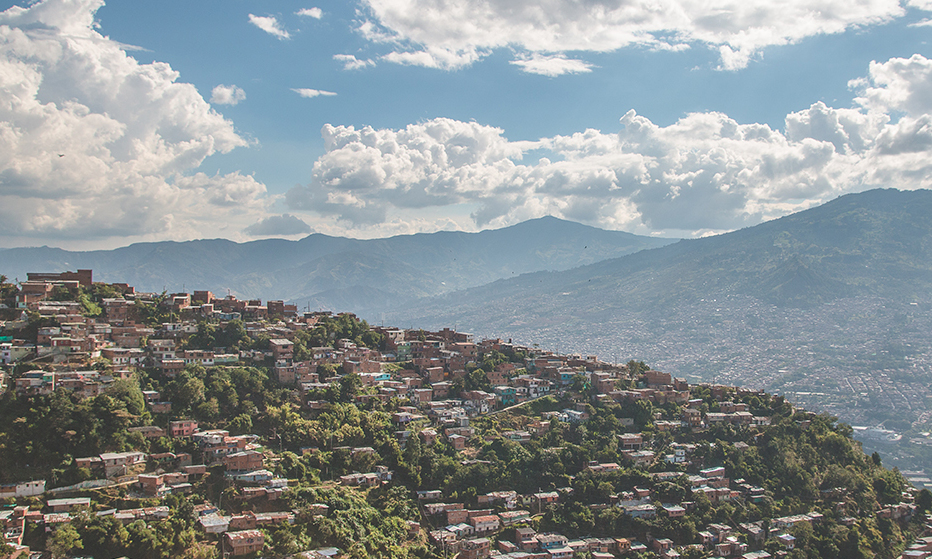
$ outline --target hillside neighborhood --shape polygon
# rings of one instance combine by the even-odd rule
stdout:
[[[143,409],[115,408],[110,412],[126,434],[98,453],[66,458],[67,468],[50,476],[29,479],[26,463],[0,471],[0,522],[10,557],[80,556],[79,547],[59,546],[71,524],[107,521],[137,529],[171,521],[187,502],[195,540],[184,544],[206,556],[358,557],[372,552],[333,545],[335,535],[302,549],[284,534],[293,527],[340,521],[353,494],[384,504],[386,492],[402,487],[408,514],[398,516],[405,552],[434,557],[537,559],[638,557],[793,558],[800,537],[807,543],[826,530],[852,538],[854,547],[876,546],[875,557],[932,558],[932,525],[926,522],[924,496],[869,458],[838,452],[875,473],[872,487],[854,481],[855,466],[824,466],[806,500],[789,496],[799,488],[761,475],[764,465],[752,467],[767,444],[790,432],[849,448],[854,444],[833,418],[793,408],[788,402],[760,391],[713,384],[692,384],[639,362],[611,363],[589,355],[569,355],[446,329],[431,331],[367,325],[352,314],[304,311],[282,301],[244,301],[203,291],[188,293],[139,293],[127,284],[94,284],[91,269],[60,273],[32,273],[14,289],[0,284],[6,316],[0,337],[1,388],[5,403],[67,397],[79,402],[139,390]],[[223,418],[211,374],[264,375],[283,403],[262,405],[258,387],[226,395],[239,406],[252,397],[251,412]],[[514,482],[487,473],[531,463],[531,456],[560,466]],[[335,331],[355,332],[356,336],[320,338]]]

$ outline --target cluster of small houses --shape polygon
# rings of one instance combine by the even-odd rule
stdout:
[[[563,488],[556,491],[521,495],[513,491],[498,491],[477,497],[479,506],[498,506],[498,509],[466,509],[463,503],[430,502],[443,498],[439,491],[418,492],[425,516],[443,526],[429,533],[432,542],[444,552],[459,553],[460,559],[569,559],[582,552],[589,553],[593,559],[611,559],[635,553],[652,552],[663,559],[679,558],[684,549],[692,547],[714,553],[716,558],[764,559],[784,556],[795,547],[796,538],[789,533],[798,524],[816,525],[824,520],[822,513],[814,512],[770,519],[766,527],[763,522],[740,523],[735,527],[716,523],[710,524],[698,533],[700,539],[698,543],[677,547],[672,540],[666,538],[648,539],[645,543],[627,538],[582,538],[571,540],[560,533],[538,533],[524,523],[547,505],[559,502],[561,496],[572,492],[572,488]],[[611,504],[591,506],[618,506],[629,516],[647,519],[662,516],[673,518],[685,516],[695,502],[667,503],[653,501],[651,490],[635,487],[630,491],[611,496]],[[739,480],[731,481],[725,477],[724,467],[704,469],[697,475],[688,475],[694,492],[701,491],[727,499],[742,497],[752,502],[764,498],[764,489]],[[926,537],[921,538],[902,554],[902,559],[927,559],[932,556],[932,523],[926,527]],[[877,517],[908,521],[917,511],[914,504],[889,505],[877,512]],[[748,542],[761,545],[767,537],[774,537],[784,549],[773,555],[765,551],[749,551]],[[686,475],[680,472],[657,472],[650,475],[658,482]],[[610,472],[617,468],[616,464],[591,463],[589,469],[595,472]],[[500,532],[513,527],[514,541],[503,539]],[[842,525],[853,526],[857,519],[849,517],[841,519]],[[490,535],[498,534],[495,545]],[[725,491],[707,491],[714,488]]]
[[[236,498],[244,500],[264,498],[270,501],[276,500],[288,486],[287,480],[276,476],[264,467],[265,454],[259,450],[256,435],[231,436],[226,430],[197,431],[197,423],[186,421],[171,425],[173,436],[189,437],[195,441],[208,464],[192,464],[190,453],[167,453],[147,455],[139,452],[105,453],[98,456],[77,458],[75,463],[109,479],[82,483],[75,486],[46,491],[46,481],[33,481],[0,486],[0,498],[18,499],[62,492],[77,492],[118,482],[123,475],[134,481],[131,487],[139,497],[160,498],[170,493],[189,493],[193,487],[190,482],[207,474],[209,463],[223,463],[226,477],[235,483],[239,490]],[[229,556],[243,555],[262,550],[265,540],[261,527],[295,522],[294,512],[246,513],[224,517],[218,508],[206,503],[195,507],[198,523],[204,534],[216,535],[225,554]],[[89,509],[92,503],[89,497],[69,498],[51,498],[46,501],[46,512],[30,510],[29,506],[20,506],[0,511],[0,523],[6,543],[21,551],[27,549],[21,544],[27,522],[42,524],[49,533],[72,520],[75,509]],[[98,511],[97,516],[111,515],[126,525],[139,519],[149,522],[167,519],[170,511],[166,505],[136,509]],[[306,557],[333,557],[339,550],[328,548],[306,553]],[[382,466],[373,475],[380,482],[391,480],[391,472]],[[155,473],[132,475],[134,471],[145,470],[148,464],[155,466]],[[328,512],[328,505],[318,504],[311,508],[320,515]],[[348,475],[345,484],[358,485]]]
[[[334,367],[359,375],[364,385],[373,388],[359,399],[408,399],[413,406],[433,410],[449,406],[447,401],[454,381],[466,375],[467,366],[491,351],[528,356],[521,362],[505,362],[486,373],[492,391],[471,390],[460,394],[460,406],[470,417],[539,397],[571,384],[577,375],[584,374],[597,398],[620,402],[641,400],[687,404],[690,394],[687,382],[658,371],[647,371],[641,386],[628,390],[618,390],[618,380],[626,369],[590,356],[564,355],[492,339],[475,342],[471,334],[445,329],[435,332],[382,327],[372,328],[384,336],[384,352],[359,346],[348,340],[336,340],[332,347],[308,348],[309,358],[300,362],[294,358],[294,339],[299,331],[311,329],[329,312],[298,313],[296,307],[279,301],[241,301],[232,296],[218,298],[210,291],[171,294],[161,302],[180,318],[155,329],[142,325],[135,304],[156,301],[157,294],[138,293],[127,284],[108,284],[124,296],[102,301],[105,321],[83,316],[80,303],[46,300],[55,286],[91,286],[92,270],[54,274],[29,274],[17,304],[54,321],[55,325],[39,329],[35,347],[20,339],[0,340],[0,363],[11,363],[27,357],[45,357],[62,364],[20,374],[13,387],[21,395],[48,394],[61,387],[89,396],[100,394],[113,379],[128,376],[136,366],[154,369],[171,378],[189,365],[220,366],[259,361],[272,364],[272,371],[279,381],[310,395],[328,387],[335,378],[322,376]],[[218,322],[221,327],[231,320],[243,320],[248,336],[269,338],[267,349],[232,352],[180,349],[178,341],[197,332],[197,321],[207,318]],[[720,422],[751,425],[765,421],[739,409],[717,413],[686,412],[679,423],[657,422],[657,429],[675,428],[680,422],[693,427]],[[113,366],[106,374],[93,370],[74,370],[74,364],[96,357],[108,358]],[[152,413],[171,413],[173,405],[152,392],[145,397]],[[584,421],[580,410],[565,410],[559,420]],[[411,363],[410,368],[389,373],[388,363]],[[311,409],[325,403],[308,398]]]
[[[494,509],[467,510],[463,503],[425,502],[442,497],[438,492],[419,492],[425,515],[446,526],[430,532],[431,540],[442,550],[458,552],[463,559],[494,557],[520,559],[556,559],[569,558],[580,552],[589,552],[594,559],[606,559],[638,552],[653,551],[663,558],[672,558],[681,556],[670,539],[653,539],[644,543],[625,538],[587,538],[571,540],[560,534],[540,534],[525,526],[515,528],[515,542],[499,538],[495,550],[487,536],[529,520],[534,512],[559,501],[562,495],[573,492],[571,488],[564,488],[557,491],[520,495],[513,491],[499,491],[478,497],[479,506],[499,505],[507,511],[495,514]],[[695,503],[654,503],[651,489],[636,488],[611,497],[611,503],[603,506],[616,506],[632,517],[649,519],[661,515],[673,518],[684,516]],[[763,559],[772,555],[762,552],[748,552],[748,545],[739,540],[734,528],[720,524],[711,524],[698,534],[702,540],[696,545],[721,557],[740,557],[744,559]],[[724,467],[704,469],[698,475],[689,477],[695,491],[717,488],[725,492],[710,491],[729,499],[742,496],[750,500],[763,498],[764,490],[739,480],[732,483],[724,476]],[[770,530],[784,531],[801,522],[816,523],[822,520],[821,513],[813,512],[808,514],[772,519]],[[738,530],[745,535],[745,539],[761,543],[764,537],[762,523],[739,524]],[[616,464],[591,463],[588,468],[594,472],[609,472],[618,468]],[[776,537],[788,551],[794,548],[795,538],[783,532]],[[687,474],[679,472],[659,472],[651,475],[659,482]],[[728,489],[731,484],[736,490]]]
[[[189,437],[196,441],[207,464],[192,464],[192,455],[167,453],[147,455],[141,452],[102,453],[98,456],[75,458],[76,465],[106,478],[119,478],[154,465],[155,473],[140,473],[130,478],[136,482],[131,486],[141,497],[160,498],[170,493],[189,493],[193,488],[190,482],[206,475],[209,463],[223,463],[225,475],[239,487],[238,498],[245,500],[263,497],[269,500],[276,500],[287,487],[287,480],[277,477],[263,467],[265,454],[259,450],[256,435],[231,436],[226,430],[198,431],[195,421],[180,421],[171,423],[172,436]],[[255,527],[294,521],[293,513],[247,514],[222,521],[222,517],[209,515],[217,510],[202,506],[198,509],[202,528],[206,534],[226,534],[222,542],[227,553],[233,555],[246,554],[261,548],[264,540]],[[23,506],[0,512],[5,529],[4,535],[6,542],[20,549],[26,521],[42,523],[48,532],[71,520],[71,512],[78,507],[90,507],[91,501],[89,497],[48,499],[46,515]],[[141,519],[152,522],[168,517],[168,507],[158,506],[141,509],[100,511],[98,515],[112,515],[125,524]],[[0,498],[38,497],[46,493],[46,481],[32,481],[0,487]],[[82,483],[72,487],[56,489],[48,493],[73,492],[114,483],[113,479]]]
[[[298,313],[296,307],[279,301],[240,301],[233,297],[218,298],[208,291],[173,294],[162,301],[180,319],[156,329],[140,325],[135,303],[156,301],[156,294],[143,294],[124,284],[112,284],[124,297],[102,301],[106,323],[83,316],[81,304],[47,300],[55,286],[91,285],[91,270],[56,274],[29,274],[16,305],[54,319],[57,326],[39,329],[36,347],[19,340],[0,340],[0,365],[31,357],[47,357],[62,365],[19,375],[13,387],[20,396],[48,394],[61,387],[88,397],[99,395],[110,381],[130,375],[134,367],[150,367],[171,378],[188,365],[219,366],[260,361],[270,363],[277,380],[300,391],[312,412],[326,409],[328,402],[310,397],[328,388],[337,377],[323,378],[319,372],[340,367],[344,374],[357,373],[366,389],[357,399],[408,399],[392,417],[402,444],[415,433],[428,446],[443,436],[458,451],[475,435],[469,418],[559,391],[583,375],[596,401],[676,403],[683,407],[679,420],[653,418],[656,431],[701,430],[723,422],[742,427],[769,426],[770,418],[752,415],[744,403],[727,401],[734,387],[708,386],[720,411],[701,411],[702,400],[691,399],[688,382],[659,371],[645,371],[634,389],[619,389],[619,381],[627,375],[626,369],[591,356],[565,355],[516,345],[499,339],[474,342],[471,334],[446,329],[436,332],[376,327],[385,339],[385,352],[358,346],[349,340],[337,340],[332,347],[309,348],[310,359],[301,362],[294,359],[294,338],[298,331],[312,328],[326,313]],[[467,510],[462,503],[438,503],[440,491],[424,491],[417,494],[429,519],[443,519],[445,527],[430,532],[431,540],[446,551],[457,551],[463,559],[506,557],[513,559],[554,559],[587,550],[597,559],[650,550],[665,558],[679,556],[671,541],[663,538],[642,543],[622,538],[592,538],[572,541],[559,534],[537,534],[529,528],[517,527],[514,543],[499,539],[495,550],[487,536],[529,519],[531,511],[559,500],[560,491],[521,496],[509,491],[480,496],[479,506],[502,504],[507,511],[496,514],[493,509]],[[240,487],[240,498],[276,500],[288,484],[267,470],[255,435],[231,436],[224,430],[199,431],[195,420],[171,420],[168,431],[153,425],[132,428],[146,437],[190,437],[198,442],[205,464],[192,464],[190,454],[109,453],[77,459],[78,465],[109,478],[127,475],[146,461],[157,464],[155,473],[137,475],[136,489],[147,498],[188,492],[211,463],[223,462],[227,476]],[[199,522],[205,533],[221,535],[225,554],[239,555],[261,550],[265,540],[259,526],[295,521],[291,512],[223,516],[214,506],[198,507]],[[197,332],[196,320],[205,318],[221,321],[243,320],[248,335],[270,337],[268,349],[235,354],[200,350],[177,350],[177,340]],[[44,522],[47,530],[68,521],[70,508],[89,505],[88,499],[49,500],[45,515],[22,507],[0,513],[7,541],[19,545],[26,521]],[[726,479],[724,468],[711,468],[689,477],[693,492],[703,492],[712,503],[742,497],[753,501],[764,498],[764,489]],[[657,456],[640,432],[619,435],[619,450],[635,466],[647,467],[661,460],[671,464],[689,463],[694,445],[673,443],[668,454]],[[449,397],[453,381],[466,375],[468,365],[492,350],[528,356],[521,362],[504,362],[485,374],[493,391],[462,391],[456,400]],[[683,516],[692,503],[654,503],[648,489],[636,488],[613,497],[610,506],[617,506],[633,517]],[[750,552],[727,525],[711,525],[700,533],[700,546],[722,557],[767,558],[766,552]],[[521,429],[500,434],[521,444],[547,431],[552,420],[580,424],[588,419],[584,402],[574,408],[549,413]],[[342,485],[374,486],[391,481],[392,472],[378,465],[373,472],[341,476]],[[44,480],[0,488],[0,498],[43,495]],[[167,514],[165,506],[131,511],[102,511],[126,522],[139,518],[157,520]],[[73,369],[72,363],[98,356],[111,360],[112,372]],[[819,513],[771,520],[770,530],[784,530],[799,522],[819,523]],[[172,413],[172,404],[150,390],[143,394],[151,413]],[[880,510],[880,516],[899,519],[914,513],[908,504]],[[738,526],[748,540],[757,541],[765,535],[759,523]],[[621,468],[617,463],[593,463],[587,468],[595,474]],[[651,474],[661,481],[685,474],[676,471]],[[787,549],[793,549],[794,537],[784,533],[778,537]],[[392,362],[411,362],[410,369],[387,368]],[[320,550],[320,556],[332,556],[335,550]],[[314,505],[325,515],[327,505]]]

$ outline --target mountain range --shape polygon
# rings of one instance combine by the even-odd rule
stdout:
[[[175,291],[209,289],[219,296],[231,294],[243,299],[282,299],[298,303],[301,308],[363,312],[411,302],[416,299],[473,287],[500,279],[540,270],[564,270],[602,260],[668,244],[676,240],[641,236],[615,231],[607,231],[547,216],[506,228],[475,233],[443,232],[367,240],[313,234],[298,241],[274,239],[240,243],[220,239],[183,242],[138,243],[113,250],[78,252],[46,247],[0,250],[0,274],[24,280],[28,272],[93,269],[95,280],[129,283],[141,291]]]
[[[529,319],[539,315],[554,321],[560,317],[603,315],[613,310],[662,312],[664,308],[709,299],[743,296],[781,307],[810,308],[842,298],[872,296],[907,301],[928,300],[932,283],[932,191],[873,190],[844,196],[823,205],[739,231],[706,238],[687,240],[569,270],[537,272],[425,301],[405,312],[430,321],[474,313],[485,317],[506,312]]]

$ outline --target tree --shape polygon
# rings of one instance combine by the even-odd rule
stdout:
[[[920,510],[924,511],[928,511],[932,510],[932,493],[926,488],[924,488],[917,493],[914,501],[916,505]]]
[[[174,400],[180,409],[193,408],[205,400],[205,386],[203,381],[198,378],[189,376],[186,378],[179,376],[177,387],[175,394]]]
[[[216,333],[216,341],[217,345],[224,347],[230,350],[239,350],[241,346],[248,343],[249,337],[242,320],[232,320],[220,331]]]
[[[463,390],[470,391],[474,390],[491,391],[492,387],[485,369],[480,368],[474,370],[467,374],[462,383]]]
[[[651,402],[646,400],[639,400],[634,403],[634,417],[633,417],[635,424],[638,428],[642,428],[653,420],[653,406]]]
[[[130,538],[129,555],[135,559],[158,559],[162,556],[160,552],[160,544],[158,534],[155,530],[151,528],[142,520],[137,520],[127,526],[127,531]]]
[[[581,374],[577,374],[573,376],[571,384],[570,389],[578,393],[583,393],[587,392],[590,388],[590,384],[589,380],[585,375]]]
[[[340,387],[339,392],[340,400],[343,402],[352,402],[354,398],[359,392],[362,385],[362,382],[358,374],[350,373],[342,377],[339,382]]]
[[[288,451],[282,453],[281,459],[278,463],[278,467],[282,474],[291,479],[295,479],[302,482],[307,475],[307,468],[297,455]]]
[[[8,302],[8,304],[12,303],[12,299],[19,291],[15,284],[7,283],[8,278],[4,275],[0,274],[0,302]]]
[[[638,361],[631,359],[626,365],[627,368],[630,374],[636,376],[641,374],[651,369],[644,361]]]
[[[46,550],[51,553],[54,559],[66,557],[71,555],[72,551],[84,549],[81,537],[75,527],[70,523],[65,523],[56,530],[46,543]]]
[[[138,416],[145,412],[145,400],[139,385],[138,381],[135,377],[127,379],[118,379],[109,385],[106,391],[107,394],[117,400],[124,402],[127,411],[131,414]]]

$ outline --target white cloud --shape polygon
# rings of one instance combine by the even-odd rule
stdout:
[[[377,227],[432,208],[470,208],[473,227],[501,226],[548,214],[605,227],[643,232],[669,231],[698,235],[746,226],[832,199],[841,194],[884,185],[908,189],[932,187],[932,97],[925,92],[932,86],[932,61],[918,56],[871,64],[868,78],[855,84],[863,90],[856,108],[831,108],[820,102],[786,117],[785,132],[760,124],[741,124],[721,113],[692,113],[665,127],[630,111],[621,118],[621,127],[615,134],[591,130],[529,142],[510,142],[500,128],[446,119],[436,119],[394,130],[325,125],[322,130],[326,152],[314,165],[312,183],[294,188],[285,197],[291,208],[313,211],[353,227]],[[553,154],[530,165],[523,162],[530,149]],[[888,111],[902,111],[907,115],[894,122]]]
[[[334,96],[338,95],[334,92],[321,90],[304,88],[292,88],[292,91],[299,94],[301,97],[308,98],[312,98],[320,96]]]
[[[311,227],[305,222],[296,216],[289,214],[283,214],[281,215],[273,215],[259,221],[245,228],[244,232],[252,236],[260,237],[281,236],[289,236],[302,235],[312,232]]]
[[[380,57],[386,61],[403,65],[418,66],[446,70],[455,70],[469,65],[490,53],[486,51],[479,51],[475,49],[466,49],[458,50],[429,47],[423,50],[403,51],[394,51]]]
[[[448,69],[461,66],[441,63],[437,53],[444,52],[465,64],[478,59],[492,49],[510,47],[522,52],[549,54],[572,52],[607,52],[634,45],[662,49],[681,49],[690,44],[704,45],[720,51],[722,68],[732,70],[742,68],[765,47],[793,43],[814,35],[839,33],[854,27],[885,23],[906,13],[897,0],[865,0],[858,2],[843,0],[789,0],[782,2],[767,0],[716,0],[708,3],[684,0],[620,2],[616,0],[516,2],[508,0],[365,0],[369,13],[359,29],[367,39],[384,42],[390,40],[405,47],[385,60]],[[912,5],[928,10],[929,0],[912,0]]]
[[[342,62],[345,70],[355,70],[364,68],[370,66],[375,66],[376,62],[370,59],[361,60],[356,58],[354,55],[344,54],[333,55],[333,59],[339,62]]]
[[[321,9],[317,7],[312,7],[298,10],[295,14],[300,16],[309,17],[320,20],[322,17],[323,13]]]
[[[197,172],[198,167],[211,153],[225,153],[248,144],[220,114],[216,113],[191,84],[180,82],[178,73],[165,63],[141,64],[126,54],[121,45],[102,36],[94,29],[94,14],[104,3],[100,0],[45,0],[25,8],[14,7],[0,13],[0,178],[0,235],[5,238],[62,239],[125,237],[188,238],[216,234],[232,223],[256,221],[268,202],[264,186],[253,178],[236,173],[210,176]]]
[[[542,55],[538,53],[519,57],[518,59],[511,61],[511,64],[520,66],[525,72],[547,76],[554,77],[570,73],[586,73],[591,72],[592,65],[582,60],[574,59],[570,59],[561,54],[555,55]]]
[[[852,80],[851,86],[859,90],[860,96],[855,100],[865,107],[879,111],[900,111],[914,116],[932,112],[932,61],[916,53],[910,59],[894,58],[882,63],[872,62],[869,69],[869,79]]]
[[[249,14],[248,17],[250,23],[265,32],[281,39],[286,39],[290,38],[290,34],[285,30],[281,26],[277,19],[273,16],[257,16],[253,14]]]
[[[244,90],[234,85],[229,86],[221,84],[213,88],[210,103],[224,105],[235,105],[247,98]]]

